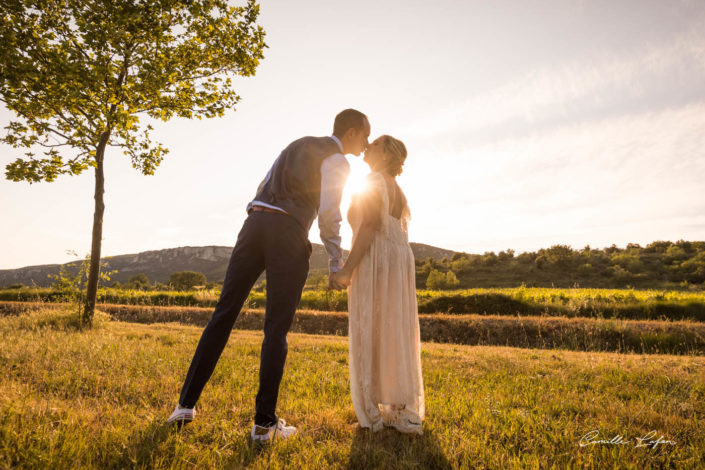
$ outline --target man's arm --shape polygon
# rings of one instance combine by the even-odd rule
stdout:
[[[341,247],[340,224],[342,220],[340,209],[342,193],[350,171],[350,166],[343,154],[334,154],[323,161],[321,167],[321,194],[318,218],[321,239],[329,257],[329,270],[331,274],[343,268],[343,252]]]

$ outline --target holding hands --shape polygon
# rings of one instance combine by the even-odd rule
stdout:
[[[351,283],[351,279],[352,275],[349,271],[344,268],[342,270],[335,272],[331,272],[329,275],[329,282],[328,289],[331,290],[332,289],[339,290],[347,288]]]

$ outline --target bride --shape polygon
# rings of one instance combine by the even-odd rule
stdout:
[[[364,157],[372,172],[367,176],[367,189],[355,195],[347,218],[353,229],[353,244],[343,269],[333,275],[332,284],[340,286],[348,286],[350,384],[354,410],[361,426],[376,431],[387,425],[403,432],[421,434],[425,408],[420,356],[420,337],[415,285],[415,262],[408,240],[407,227],[409,212],[406,197],[394,179],[401,173],[407,153],[403,142],[384,134],[369,145]]]

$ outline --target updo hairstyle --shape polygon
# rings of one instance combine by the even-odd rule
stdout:
[[[384,149],[389,157],[387,160],[387,171],[391,176],[395,177],[401,174],[403,166],[407,156],[407,151],[403,142],[388,135],[383,135],[382,137],[384,144]]]

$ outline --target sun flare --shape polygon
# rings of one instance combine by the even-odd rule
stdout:
[[[366,177],[370,172],[369,167],[362,160],[362,158],[356,158],[354,159],[349,159],[350,163],[350,173],[345,186],[341,202],[341,210],[344,214],[351,204],[353,195],[364,190],[366,185]]]

